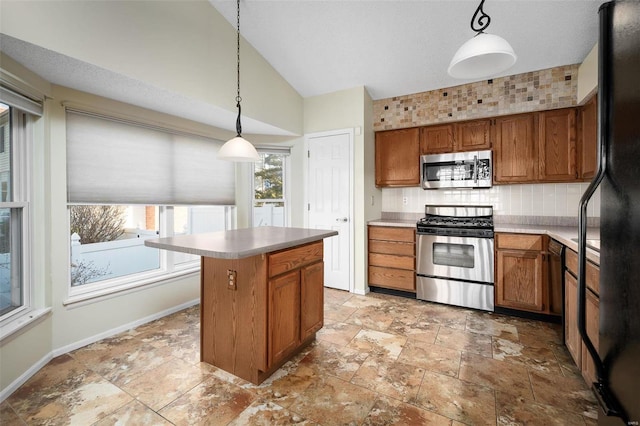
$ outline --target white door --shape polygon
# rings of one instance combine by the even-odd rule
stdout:
[[[351,207],[352,192],[351,153],[351,145],[353,138],[351,131],[316,134],[307,136],[308,146],[308,224],[311,229],[330,229],[338,231],[338,235],[324,240],[324,260],[325,264],[324,279],[325,286],[349,291],[351,287],[352,256],[351,251],[352,226]]]

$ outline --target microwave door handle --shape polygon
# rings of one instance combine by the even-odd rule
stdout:
[[[479,156],[475,155],[474,156],[473,176],[474,183],[478,184],[478,169],[479,165],[478,161],[478,157]]]

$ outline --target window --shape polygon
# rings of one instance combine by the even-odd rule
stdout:
[[[154,282],[168,277],[198,271],[200,264],[198,256],[146,247],[145,239],[232,229],[235,199],[235,168],[233,163],[217,160],[217,152],[223,142],[154,126],[67,109],[66,118],[67,142],[67,174],[70,248],[69,303]]]
[[[29,226],[28,215],[29,206],[28,201],[28,190],[26,186],[29,164],[27,155],[28,131],[27,123],[29,119],[27,114],[6,104],[0,103],[0,127],[2,131],[2,144],[4,148],[0,154],[0,184],[1,190],[0,197],[0,319],[5,321],[30,308],[29,266],[29,244],[27,239]]]
[[[253,186],[252,221],[254,227],[263,226],[286,226],[288,222],[286,211],[287,207],[286,202],[286,173],[287,169],[286,164],[289,157],[289,149],[265,150],[259,149],[260,161],[254,164],[253,173]]]

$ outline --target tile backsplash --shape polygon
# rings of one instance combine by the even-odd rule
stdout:
[[[447,88],[383,99],[374,101],[374,131],[411,127],[511,114],[576,106],[577,88],[577,75],[579,65],[575,64],[475,82]]]
[[[572,183],[568,184],[551,183],[545,184],[497,185],[487,189],[450,189],[424,190],[418,187],[402,188],[382,188],[382,211],[387,212],[410,213],[424,213],[424,204],[440,204],[469,205],[476,204],[493,206],[495,215],[508,216],[540,216],[577,217],[579,202],[584,192],[588,187],[588,183]],[[589,217],[600,217],[600,191],[597,190],[590,202],[587,211]]]

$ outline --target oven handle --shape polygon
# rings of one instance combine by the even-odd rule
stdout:
[[[478,184],[478,174],[479,176],[478,170],[479,164],[477,155],[474,155],[474,166],[473,171],[474,183]]]

